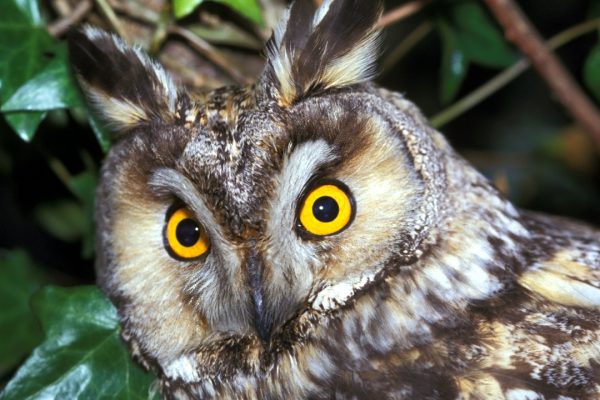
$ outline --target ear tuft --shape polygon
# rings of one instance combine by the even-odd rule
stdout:
[[[286,107],[315,91],[346,86],[366,81],[372,78],[375,73],[375,64],[378,48],[378,31],[376,25],[382,11],[381,1],[370,2],[363,0],[324,0],[321,6],[317,9],[312,0],[296,0],[286,13],[282,21],[275,31],[268,47],[269,58],[265,73],[266,77],[275,87],[275,92],[279,105]]]
[[[81,86],[93,108],[111,125],[119,131],[124,131],[140,124],[158,120],[168,122],[174,119],[176,112],[177,90],[170,77],[160,65],[154,62],[138,47],[128,47],[119,37],[87,25],[81,30],[70,32],[68,40],[70,61],[75,71]]]

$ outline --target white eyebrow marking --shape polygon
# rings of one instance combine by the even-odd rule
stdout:
[[[210,236],[224,239],[223,233],[213,214],[202,197],[197,191],[194,184],[186,177],[177,171],[169,168],[159,168],[153,174],[148,183],[151,188],[159,192],[166,191],[176,196],[188,206],[201,221],[205,229],[209,232]]]

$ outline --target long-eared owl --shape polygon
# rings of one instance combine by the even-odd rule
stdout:
[[[372,83],[378,40],[376,24],[382,8],[377,3],[360,0],[325,0],[318,9],[311,0],[298,0],[290,7],[268,44],[266,67],[255,83],[244,87],[227,87],[200,95],[176,88],[167,72],[137,48],[130,48],[114,36],[89,26],[70,36],[70,58],[92,108],[114,129],[115,142],[104,162],[97,199],[97,271],[100,287],[118,306],[123,335],[135,359],[158,376],[162,397],[182,399],[562,399],[596,399],[600,397],[600,232],[584,225],[517,209],[453,150],[411,102]]]

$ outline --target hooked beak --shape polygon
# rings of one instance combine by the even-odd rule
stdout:
[[[256,240],[250,240],[250,243],[245,264],[246,264],[247,277],[250,289],[254,307],[254,326],[259,337],[263,342],[267,342],[270,336],[272,325],[267,319],[266,312],[263,283],[263,278],[264,264],[262,259],[256,248]]]

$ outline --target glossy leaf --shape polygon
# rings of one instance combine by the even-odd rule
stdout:
[[[13,367],[30,353],[30,352],[42,339],[40,327],[29,306],[29,300],[32,294],[41,286],[43,279],[27,254],[20,250],[16,250],[0,254],[0,339],[0,376]]]
[[[259,5],[256,0],[212,0],[212,1],[224,4],[235,10],[244,16],[256,23],[261,24],[263,23],[261,10]],[[204,2],[204,0],[173,0],[173,7],[176,18],[182,18],[190,14],[198,6]]]
[[[0,395],[1,400],[24,399],[44,399],[48,398],[65,399],[147,399],[151,397],[150,388],[154,378],[134,364],[119,337],[118,317],[114,306],[94,287],[61,288],[49,287],[40,292],[33,300],[34,309],[41,321],[45,337],[44,341],[21,367]]]
[[[45,117],[47,113],[45,112],[13,112],[9,113],[5,113],[4,116],[8,123],[22,140],[26,141],[30,141],[33,137],[38,126]]]
[[[479,2],[471,1],[459,1],[452,9],[452,20],[457,31],[459,45],[468,57],[470,61],[487,66],[500,68],[508,66],[517,61],[518,55],[505,40],[503,35],[492,20],[488,16]]]
[[[30,23],[36,25],[41,25],[42,23],[41,15],[39,7],[39,2],[34,0],[14,0],[14,5],[18,8],[25,19]]]
[[[501,32],[485,12],[480,3],[472,0],[451,1],[444,12],[438,19],[437,25],[442,41],[443,46],[442,63],[440,72],[441,76],[440,95],[442,103],[447,104],[456,96],[465,77],[470,63],[474,63],[490,67],[500,68],[508,66],[517,61],[518,55],[506,41]]]
[[[41,71],[19,88],[1,107],[1,111],[42,111],[79,106],[83,104],[80,94],[69,70],[66,54],[66,49],[61,46],[53,60]]]
[[[459,40],[455,31],[445,21],[439,21],[438,28],[442,39],[443,47],[442,63],[440,71],[441,76],[440,95],[442,103],[447,104],[455,97],[466,75],[468,68],[468,60],[466,55],[459,45]]]
[[[2,104],[12,96],[16,90],[41,70],[50,61],[44,54],[53,47],[54,41],[41,24],[40,13],[37,0],[5,0],[2,4],[2,10],[0,14],[0,104]],[[30,140],[38,124],[44,117],[44,113],[30,114],[19,113],[5,116],[7,121],[23,140]]]

